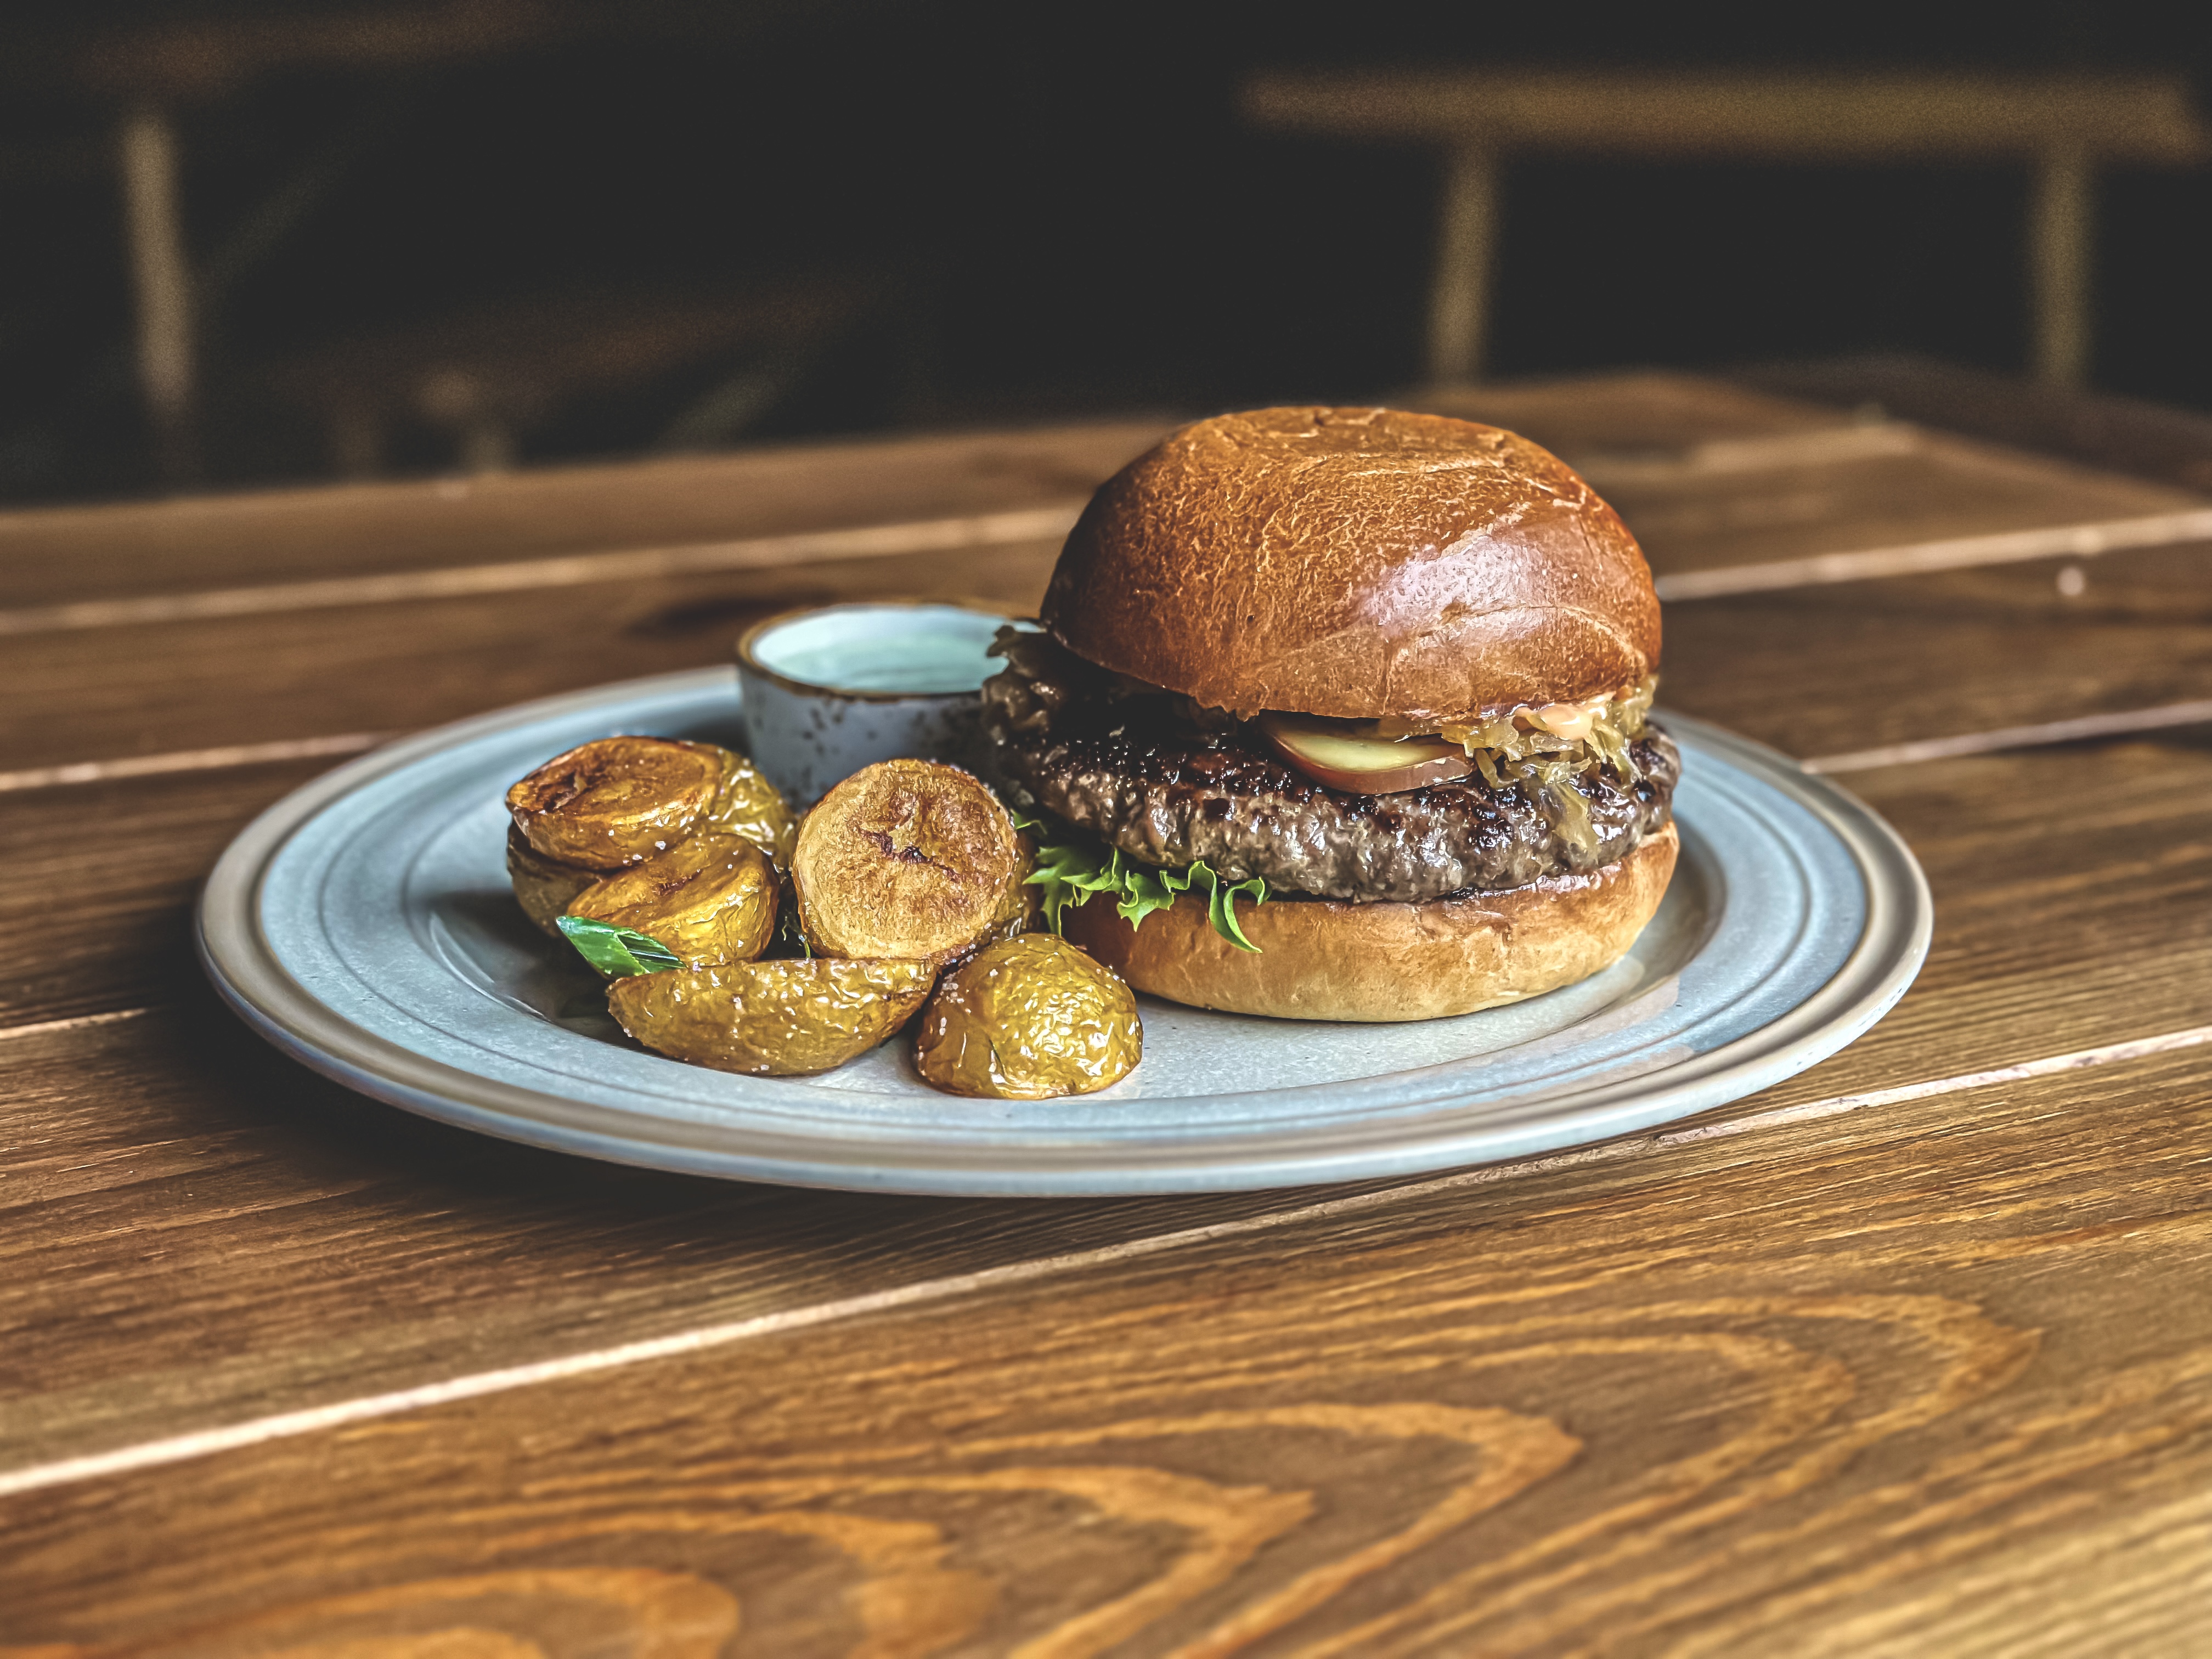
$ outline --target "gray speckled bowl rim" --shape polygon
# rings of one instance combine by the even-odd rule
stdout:
[[[1340,1133],[1291,1155],[1267,1146],[1267,1135],[1148,1144],[969,1146],[877,1164],[867,1136],[819,1137],[676,1122],[606,1109],[550,1089],[524,1088],[429,1058],[358,1025],[317,998],[287,970],[263,927],[260,891],[271,865],[296,831],[345,797],[449,749],[511,728],[603,711],[617,722],[625,702],[698,694],[735,693],[732,670],[726,666],[652,677],[532,702],[422,732],[370,753],[307,784],[261,814],[228,848],[202,889],[196,927],[200,959],[219,992],[246,1023],[281,1050],[349,1088],[435,1120],[544,1148],[672,1171],[793,1185],[950,1195],[1036,1196],[1228,1191],[1401,1176],[1531,1155],[1650,1127],[1724,1103],[1794,1075],[1856,1040],[1897,1002],[1926,958],[1934,908],[1925,878],[1904,841],[1864,803],[1775,751],[1707,724],[1668,713],[1669,728],[1806,810],[1843,848],[1863,884],[1864,920],[1857,942],[1826,983],[1755,1030],[1658,1069],[1570,1090],[1545,1099],[1542,1115],[1485,1127],[1378,1122],[1371,1136]]]
[[[756,641],[769,630],[821,613],[867,610],[945,608],[997,617],[1009,624],[1030,620],[988,600],[963,599],[895,598],[793,607],[754,623],[735,641],[734,656],[741,672],[798,696],[888,703],[918,702],[951,704],[976,696],[975,691],[922,692],[857,689],[801,680],[765,665],[756,654]]]

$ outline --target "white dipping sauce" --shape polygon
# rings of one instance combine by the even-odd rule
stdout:
[[[948,605],[896,606],[842,605],[800,617],[758,634],[751,641],[751,654],[758,665],[791,679],[831,690],[915,695],[954,695],[975,691],[1001,665],[986,653],[1006,618]]]

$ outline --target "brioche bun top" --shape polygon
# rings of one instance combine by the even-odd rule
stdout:
[[[1063,646],[1103,666],[1243,714],[1269,709],[1360,719],[1392,715],[1440,723],[1470,721],[1523,704],[1583,700],[1636,683],[1655,669],[1660,649],[1659,608],[1644,556],[1620,518],[1575,472],[1540,447],[1501,429],[1450,417],[1380,409],[1296,406],[1220,416],[1179,429],[1099,488],[1066,543],[1041,611],[1045,627]]]

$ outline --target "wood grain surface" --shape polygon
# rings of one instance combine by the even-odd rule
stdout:
[[[2096,1638],[2105,1607],[2160,1584],[2124,1540],[2203,1516],[2212,1452],[2212,1307],[2197,1291],[2212,1231],[2199,1170],[2212,1108],[2200,1066],[2174,1060],[1678,1149],[1631,1168],[1552,1172],[1481,1193],[1413,1197],[1383,1213],[1313,1222],[709,1356],[237,1454],[145,1479],[27,1496],[13,1505],[4,1569],[13,1619],[41,1643],[147,1643],[160,1654],[351,1652],[346,1643],[449,1640],[459,1652],[721,1651],[732,1637],[769,1653],[1437,1651],[1912,1652],[1931,1613],[1960,1620],[1963,1587],[1994,1577],[2009,1590],[1960,1632],[1983,1651],[2011,1638]],[[2073,1604],[2045,1608],[2005,1568],[2022,1558],[2120,1565]],[[2090,1296],[2066,1268],[2088,1253],[2106,1269]]]
[[[1740,380],[1767,392],[1817,401],[1843,410],[1863,410],[1976,434],[2016,448],[2052,453],[2074,461],[2201,490],[2212,487],[2212,416],[2115,394],[2046,386],[1985,371],[1904,356],[1875,356],[1817,364],[1780,365],[1744,374]]]
[[[624,675],[721,660],[738,627],[781,605],[890,590],[1033,599],[1053,550],[1045,539],[481,594],[18,633],[0,732],[0,1659],[99,1655],[1602,1653],[2188,1654],[2212,1621],[2212,1330],[2205,1151],[2212,1115],[2212,727],[2186,726],[1850,774],[1922,858],[1939,906],[1929,965],[1899,1008],[1862,1042],[1790,1083],[1667,1131],[1463,1176],[1305,1193],[1056,1204],[957,1202],[776,1191],[627,1170],[504,1146],[377,1107],[278,1058],[219,1007],[190,957],[191,896],[228,836],[326,757],[57,784],[39,768],[406,728]],[[18,516],[0,605],[24,607],[1048,507],[1079,494],[1154,428],[1133,426],[853,446],[517,479],[441,501],[435,485]],[[1666,698],[1805,757],[2212,697],[2212,592],[2203,544],[2182,543],[1670,605]],[[1636,376],[1481,392],[1484,413],[1581,455],[1677,571],[2189,508],[2182,493],[1676,377]]]
[[[688,544],[988,513],[1075,501],[1166,428],[1166,420],[1041,431],[902,439],[411,483],[334,486],[238,496],[30,511],[0,515],[0,604],[13,606],[347,574],[416,570],[499,560]]]
[[[67,1340],[10,1347],[0,1466],[99,1451],[158,1434],[189,1404],[193,1422],[231,1421],[708,1322],[720,1322],[1255,1212],[1267,1200],[963,1205],[778,1191],[626,1171],[496,1145],[375,1107],[283,1061],[234,1024],[187,972],[185,892],[149,894],[127,955],[144,961],[129,982],[76,984],[73,1001],[11,1010],[11,1027],[153,1006],[125,1021],[34,1032],[0,1042],[0,1089],[15,1102],[0,1177],[12,1236],[39,1271],[0,1286],[0,1328],[32,1329],[68,1306]],[[2052,750],[1872,775],[1866,793],[1919,849],[1938,901],[1938,930],[1928,969],[1896,1012],[1859,1043],[1808,1073],[1698,1121],[1716,1123],[2168,1032],[2204,1021],[2212,960],[2212,752],[2141,743],[2105,750],[2123,783],[2056,836],[2044,804],[2081,771],[2079,754]],[[427,1261],[439,1263],[436,1309],[400,1290]],[[127,1271],[149,1231],[161,1236],[163,1272],[141,1277]],[[2075,868],[2055,868],[2087,843],[2102,850]]]

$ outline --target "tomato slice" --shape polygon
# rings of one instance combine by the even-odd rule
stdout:
[[[1271,744],[1288,763],[1330,789],[1364,794],[1389,794],[1470,776],[1476,768],[1461,746],[1431,736],[1391,739],[1358,734],[1346,729],[1346,724],[1309,716],[1269,713],[1261,715],[1255,724]]]

